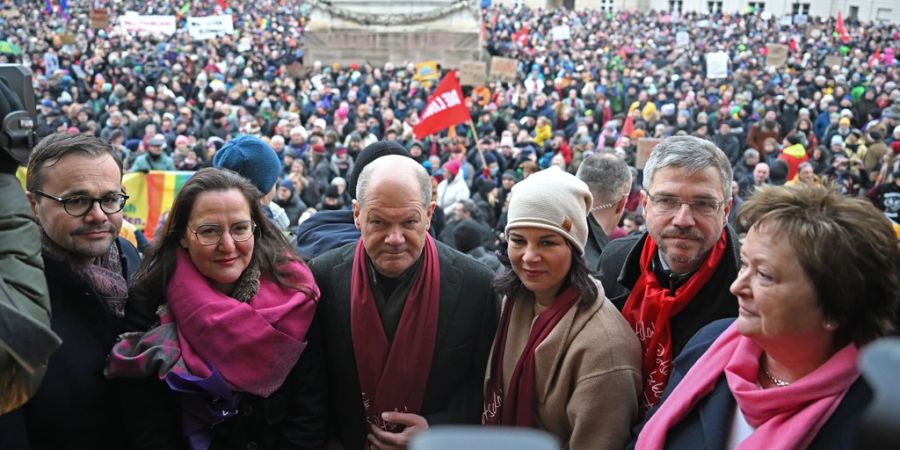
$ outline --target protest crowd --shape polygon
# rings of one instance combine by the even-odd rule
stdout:
[[[18,219],[36,217],[32,269],[46,273],[16,283],[3,272],[3,287],[29,283],[28,298],[43,298],[42,321],[64,343],[22,391],[0,400],[0,448],[405,448],[419,432],[439,424],[515,425],[546,430],[565,448],[834,448],[856,448],[856,428],[874,393],[856,368],[857,351],[880,337],[897,333],[900,296],[900,24],[851,21],[836,17],[768,17],[751,9],[717,14],[550,9],[497,5],[480,9],[484,55],[516,61],[515,81],[487,72],[486,83],[472,85],[447,66],[427,77],[419,69],[428,62],[326,64],[303,57],[311,4],[284,0],[192,2],[7,2],[0,10],[0,63],[22,64],[33,72],[38,141],[22,181],[27,195],[16,191]],[[130,224],[122,175],[189,171],[169,197],[172,206],[144,231]],[[203,35],[188,30],[189,18],[231,14],[230,33]],[[121,23],[135,17],[171,16],[155,28],[137,20],[128,31]],[[60,407],[75,404],[87,414],[60,418]],[[93,311],[75,305],[82,290]],[[829,266],[840,259],[853,276]],[[4,233],[1,251],[18,238]]]

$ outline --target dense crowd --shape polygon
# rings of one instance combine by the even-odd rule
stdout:
[[[117,145],[129,170],[195,170],[209,165],[214,152],[233,136],[247,133],[265,138],[284,161],[284,175],[275,201],[288,210],[291,227],[309,210],[347,208],[346,179],[360,150],[375,140],[399,140],[440,182],[447,172],[461,171],[466,184],[439,191],[438,203],[451,216],[457,200],[473,200],[460,208],[474,213],[486,227],[502,229],[503,202],[512,183],[554,163],[574,173],[586,152],[615,152],[635,167],[638,139],[688,134],[712,140],[727,154],[735,169],[736,190],[745,198],[761,183],[785,184],[799,173],[806,179],[833,179],[850,195],[868,194],[896,220],[896,200],[885,201],[899,163],[894,156],[900,149],[900,93],[894,49],[900,41],[900,27],[887,23],[848,23],[849,41],[843,43],[832,18],[809,17],[803,24],[755,14],[685,14],[550,10],[500,6],[482,10],[487,53],[518,59],[518,81],[464,89],[480,141],[476,143],[466,125],[418,142],[412,132],[432,86],[415,81],[413,64],[375,67],[365,61],[343,66],[304,60],[302,34],[308,19],[308,4],[267,1],[230,4],[236,34],[204,42],[192,40],[183,27],[187,16],[222,12],[217,4],[155,2],[114,4],[109,21],[126,12],[178,15],[179,32],[171,36],[129,35],[114,28],[92,30],[88,16],[89,2],[71,2],[66,16],[26,2],[15,6],[20,15],[4,19],[1,38],[21,48],[22,54],[2,57],[29,65],[34,73],[41,135],[63,130],[101,136]],[[729,70],[726,79],[707,78],[704,54],[719,51],[728,54]],[[766,44],[788,45],[785,65],[766,66]],[[569,38],[554,41],[553,27],[569,27]],[[75,45],[62,45],[63,34],[75,35]],[[621,136],[627,115],[633,116],[633,126]],[[797,166],[806,160],[813,173]],[[638,202],[632,201],[627,211],[634,212]],[[687,43],[676,38],[687,32]],[[295,63],[305,64],[299,75]]]
[[[892,414],[869,413],[894,369],[859,367],[874,346],[900,328],[900,225],[900,66],[896,59],[900,26],[813,18],[767,18],[757,13],[714,15],[547,10],[502,6],[481,10],[486,53],[518,61],[517,79],[462,89],[472,120],[418,140],[414,131],[436,82],[416,74],[416,63],[327,65],[304,59],[303,35],[310,5],[290,2],[179,4],[126,1],[107,6],[112,25],[127,12],[178,17],[173,35],[146,35],[90,25],[88,11],[96,2],[6,4],[0,10],[0,59],[27,64],[34,74],[40,140],[26,159],[4,136],[0,157],[0,376],[0,448],[72,448],[223,449],[284,448],[405,449],[432,427],[454,424],[534,428],[550,434],[563,449],[812,448],[874,448],[897,441]],[[168,173],[180,186],[150,243],[129,240],[125,224],[129,195],[124,172],[195,171],[190,177]],[[198,42],[183,28],[188,16],[232,13],[235,34]],[[0,118],[17,108],[15,94],[0,83]],[[27,163],[24,191],[13,173]]]

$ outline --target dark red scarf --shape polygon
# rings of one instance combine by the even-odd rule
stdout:
[[[657,404],[660,400],[669,378],[673,358],[670,320],[682,311],[711,277],[726,251],[727,233],[723,230],[721,237],[713,247],[706,260],[694,275],[671,295],[669,289],[661,285],[652,269],[652,261],[657,252],[657,245],[648,234],[640,258],[641,274],[629,295],[621,313],[632,326],[641,342],[643,354],[642,369],[644,381],[641,407],[644,412]]]
[[[408,294],[393,342],[389,342],[385,334],[375,302],[366,262],[366,254],[361,238],[357,244],[351,278],[351,334],[367,422],[388,431],[399,431],[399,426],[382,421],[380,413],[397,411],[419,414],[421,409],[434,353],[438,320],[440,284],[439,261],[436,247],[431,237],[427,236],[423,252],[424,261]]]
[[[486,388],[485,405],[481,423],[488,425],[535,427],[535,383],[535,351],[575,303],[577,291],[574,286],[570,286],[557,297],[552,305],[538,315],[531,328],[525,347],[520,355],[510,380],[507,395],[503,394],[503,367],[506,342],[514,301],[508,300],[502,315],[499,333],[494,345],[491,367],[491,377]]]

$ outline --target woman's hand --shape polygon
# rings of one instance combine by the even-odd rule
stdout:
[[[383,430],[373,425],[370,425],[371,434],[368,435],[368,440],[372,448],[380,450],[401,450],[407,448],[412,437],[420,432],[427,430],[429,426],[426,419],[419,415],[409,413],[391,412],[386,412],[382,414],[382,419],[386,422],[405,426],[403,431],[396,433]]]

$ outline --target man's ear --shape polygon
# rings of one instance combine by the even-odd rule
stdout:
[[[38,212],[38,200],[37,196],[30,191],[25,191],[26,197],[31,207],[33,214],[35,220],[38,225],[41,226],[40,219]]]
[[[436,203],[435,201],[431,201],[426,209],[426,230],[430,229],[431,222],[433,215],[433,213],[436,207]]]
[[[615,214],[617,214],[621,213],[624,209],[626,204],[629,197],[629,193],[625,193],[616,204],[615,207]]]
[[[357,199],[352,199],[352,206],[354,221],[356,228],[361,231],[362,227],[361,218],[361,208],[359,203]]]
[[[733,197],[726,200],[723,209],[724,214],[723,215],[723,227],[727,225],[728,223],[729,216],[731,209],[733,205]]]

